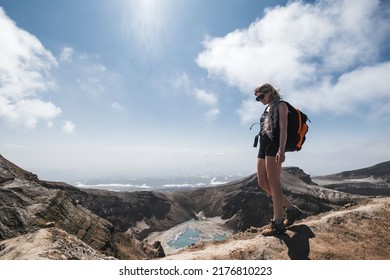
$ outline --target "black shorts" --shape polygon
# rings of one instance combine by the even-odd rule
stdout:
[[[271,142],[272,143],[260,143],[260,146],[258,154],[258,158],[266,159],[265,158],[266,156],[270,156],[275,157],[279,149],[279,145],[275,143]]]

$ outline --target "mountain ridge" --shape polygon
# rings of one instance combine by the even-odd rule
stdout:
[[[318,176],[318,178],[344,178],[342,179],[349,178],[354,178],[355,179],[364,178],[368,176],[379,177],[385,178],[387,182],[390,182],[389,170],[390,168],[390,161],[385,161],[371,166],[354,170],[340,172],[340,173],[333,174],[322,176]]]
[[[81,189],[65,183],[39,180],[38,176],[17,166],[0,155],[0,259],[29,258],[58,259],[82,259],[105,258],[132,259],[149,259],[165,256],[163,248],[167,245],[159,242],[149,243],[146,239],[150,233],[162,232],[192,219],[197,219],[199,211],[207,218],[220,217],[224,226],[238,236],[246,231],[260,228],[267,224],[272,215],[272,200],[258,187],[256,174],[223,185],[206,187],[167,193],[144,191],[124,193],[87,189]],[[368,177],[355,178],[346,185],[344,180],[351,180],[351,175],[346,179],[335,176],[331,177],[312,178],[298,167],[284,168],[282,172],[282,183],[286,194],[303,212],[304,219],[332,211],[342,210],[345,205],[358,205],[365,202],[368,197],[375,197],[378,190],[389,191],[390,185],[386,179],[390,172],[385,163],[370,169],[373,174]],[[33,256],[21,252],[15,255],[15,251],[22,246],[23,240],[34,240],[48,244],[36,247],[43,251]],[[74,254],[75,248],[67,245],[73,237],[97,252],[86,254]],[[334,188],[338,184],[344,191]],[[47,236],[54,236],[62,241],[56,240]],[[51,247],[56,242],[58,249]],[[359,188],[363,183],[364,192]],[[380,222],[386,227],[385,221]],[[384,198],[389,195],[379,195]],[[371,190],[372,195],[366,194]],[[376,172],[378,168],[383,171]]]

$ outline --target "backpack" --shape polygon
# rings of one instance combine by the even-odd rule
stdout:
[[[283,101],[287,104],[289,113],[288,114],[287,140],[285,150],[286,152],[295,151],[300,151],[306,139],[306,135],[308,131],[308,126],[307,121],[311,122],[307,115],[287,102]]]
[[[287,102],[286,101],[282,101],[287,105],[288,109],[288,117],[287,138],[285,150],[286,152],[299,151],[301,150],[304,143],[306,139],[306,135],[308,131],[307,121],[311,122],[307,115]],[[260,133],[255,136],[254,145],[252,146],[256,147],[259,139]],[[256,124],[261,124],[259,123],[253,123],[250,129]]]

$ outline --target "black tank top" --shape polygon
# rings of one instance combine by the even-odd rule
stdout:
[[[273,127],[272,138],[268,136],[264,130],[264,126],[265,120],[269,113],[267,110],[269,106],[267,106],[262,115],[260,119],[260,144],[264,144],[262,145],[268,144],[272,142],[274,142],[274,144],[279,145],[279,136],[280,132],[279,123],[279,114],[277,117],[276,127]]]

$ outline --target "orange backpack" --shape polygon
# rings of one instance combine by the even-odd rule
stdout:
[[[286,103],[288,110],[288,119],[287,136],[287,140],[285,150],[287,152],[296,151],[300,151],[306,139],[306,135],[308,131],[307,121],[311,122],[307,115],[287,102],[283,100],[282,102]],[[257,147],[260,132],[255,138],[253,147]],[[256,124],[261,124],[259,123],[253,123],[250,129]]]
[[[287,104],[289,113],[288,114],[287,140],[285,151],[287,152],[292,151],[300,151],[306,139],[306,135],[308,131],[308,126],[307,121],[311,122],[307,115],[287,102],[283,101]]]

